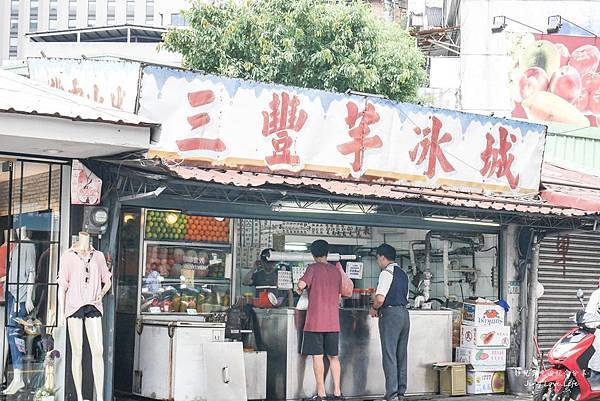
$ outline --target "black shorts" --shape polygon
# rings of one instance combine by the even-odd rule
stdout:
[[[303,334],[303,339],[301,349],[301,353],[304,355],[317,355],[338,356],[339,332],[305,332]]]
[[[79,309],[73,314],[68,318],[76,318],[85,320],[87,318],[93,318],[102,317],[102,315],[97,308],[92,305],[85,305]]]

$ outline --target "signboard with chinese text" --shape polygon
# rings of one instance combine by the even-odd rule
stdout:
[[[39,59],[35,58],[28,60],[30,75],[31,79],[65,91],[72,94],[86,98],[107,107],[113,107],[131,113],[135,112],[141,64],[136,62],[101,60],[47,59]]]
[[[485,190],[497,193],[538,193],[546,127],[536,124],[394,102],[380,98],[356,96],[224,78],[193,72],[153,66],[143,67],[139,104],[139,114],[163,123],[160,144],[150,151],[150,156],[159,156],[171,163],[193,164],[202,166],[369,181],[376,180],[422,187],[443,187],[472,190]]]

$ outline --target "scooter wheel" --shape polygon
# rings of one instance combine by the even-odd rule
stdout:
[[[551,391],[552,391],[549,385],[547,384],[536,384],[534,388],[533,394],[532,401],[550,401],[551,397]]]

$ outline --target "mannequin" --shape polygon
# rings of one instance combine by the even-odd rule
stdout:
[[[7,281],[12,284],[7,285],[6,300],[6,309],[9,314],[8,321],[7,338],[13,364],[13,380],[1,394],[10,395],[17,393],[25,387],[23,376],[23,350],[24,346],[23,329],[14,319],[23,318],[34,310],[33,297],[34,293],[36,253],[34,243],[24,242],[30,240],[26,226],[17,230],[19,241],[10,253],[10,267]]]
[[[78,241],[62,256],[58,282],[59,286],[59,328],[67,324],[72,353],[72,372],[78,401],[83,401],[82,386],[83,325],[85,325],[87,337],[91,348],[95,392],[97,401],[103,401],[104,381],[102,317],[102,299],[111,289],[111,274],[108,269],[104,255],[91,246],[89,233],[80,232]]]

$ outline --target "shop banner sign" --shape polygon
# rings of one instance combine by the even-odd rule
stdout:
[[[595,36],[550,35],[527,33],[507,33],[508,49],[512,57],[511,68],[509,74],[510,92],[514,106],[511,115],[517,118],[522,118],[540,122],[547,121],[584,127],[600,125],[600,43]]]
[[[99,205],[101,198],[102,180],[78,160],[74,160],[72,164],[71,187],[71,204],[76,205]]]
[[[31,79],[50,86],[93,101],[107,107],[111,107],[132,113],[135,111],[141,63],[123,61],[93,60],[56,59],[35,58],[28,60]]]
[[[228,168],[273,173],[399,183],[421,187],[445,187],[472,190],[485,190],[497,193],[538,193],[546,127],[536,124],[394,102],[380,98],[349,95],[224,78],[193,72],[146,65],[143,69],[139,102],[139,114],[162,123],[161,142],[150,152],[149,157],[158,156],[170,162],[210,167]]]

